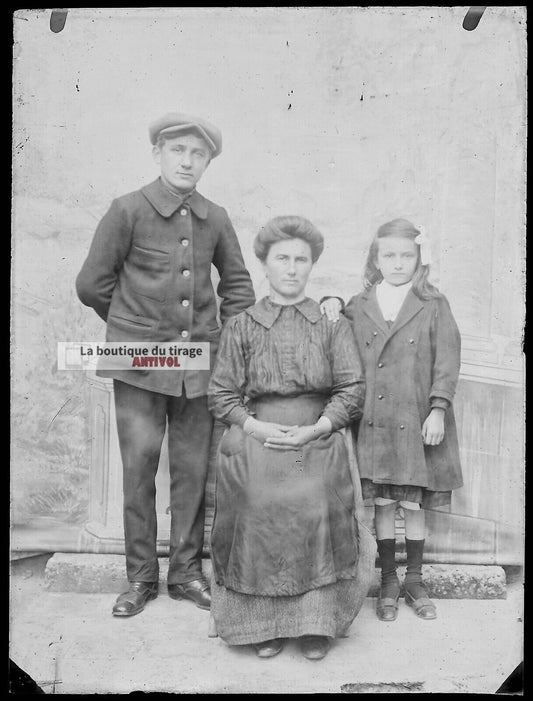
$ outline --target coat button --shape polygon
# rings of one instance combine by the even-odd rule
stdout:
[[[373,421],[371,420],[369,420],[368,423],[369,426],[372,426],[373,425]]]
[[[378,335],[376,331],[374,331],[373,334],[373,336],[377,336]]]
[[[402,431],[405,427],[403,424],[400,424],[400,428]]]
[[[183,239],[182,238],[181,243],[184,247],[187,247],[189,244],[189,240],[187,239]]]
[[[378,368],[382,368],[384,364],[380,362],[379,364],[378,362]]]
[[[412,344],[414,343],[414,339],[410,338],[412,339],[409,339],[409,343]]]
[[[378,399],[380,400],[384,398],[384,395],[380,394],[379,396],[378,394]]]
[[[180,215],[182,216],[186,216],[187,214],[187,209],[184,208],[180,210]]]
[[[181,303],[183,307],[188,307],[190,303],[189,300],[186,299],[181,302],[183,303]]]
[[[183,330],[181,333],[181,337],[183,338],[187,338],[189,336],[189,332],[187,330]]]
[[[184,277],[189,277],[190,275],[190,270],[186,269],[182,271],[182,273]]]

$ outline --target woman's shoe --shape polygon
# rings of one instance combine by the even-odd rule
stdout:
[[[398,583],[397,592],[394,596],[388,596],[382,597],[383,589],[380,590],[380,594],[377,600],[376,607],[376,614],[379,620],[389,622],[396,620],[398,613],[398,601],[400,594],[400,587]]]
[[[303,655],[308,659],[316,660],[324,658],[328,652],[330,647],[330,640],[325,636],[310,635],[301,637],[301,650]]]
[[[275,639],[269,640],[254,644],[258,657],[265,658],[273,657],[283,650],[284,642],[282,638]]]
[[[417,616],[426,620],[434,620],[437,616],[435,604],[427,596],[421,596],[415,599],[413,595],[406,589],[405,592],[405,602],[412,607]]]

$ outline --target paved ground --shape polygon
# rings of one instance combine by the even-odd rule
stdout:
[[[388,624],[376,620],[373,599],[368,597],[347,638],[336,641],[326,659],[317,662],[304,659],[293,641],[275,658],[260,661],[250,647],[230,648],[221,639],[207,637],[209,614],[196,608],[192,603],[169,599],[165,590],[142,613],[129,619],[117,619],[109,615],[115,594],[89,594],[49,591],[45,587],[43,572],[18,564],[13,568],[11,590],[10,658],[47,693],[70,694],[150,692],[199,693],[320,693],[403,692],[494,693],[522,659],[522,587],[520,575],[508,583],[506,599],[480,600],[438,599],[438,618],[434,621],[422,621],[401,601],[398,621]]]

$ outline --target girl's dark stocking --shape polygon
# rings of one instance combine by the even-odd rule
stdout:
[[[396,571],[395,546],[395,539],[378,539],[377,543],[381,572],[381,591],[380,598],[389,598],[396,599],[399,592],[400,586]]]
[[[422,582],[422,563],[425,540],[413,540],[406,538],[407,569],[404,584],[405,590],[409,592],[414,599],[418,599],[428,596]]]

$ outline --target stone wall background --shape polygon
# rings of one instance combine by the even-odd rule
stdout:
[[[142,186],[157,176],[147,132],[148,123],[171,109],[202,115],[222,128],[224,151],[209,167],[198,190],[227,208],[237,231],[259,297],[267,290],[252,251],[253,236],[270,215],[297,213],[312,219],[324,233],[327,248],[312,274],[310,296],[337,293],[347,298],[359,291],[366,250],[376,227],[388,219],[402,215],[425,226],[434,243],[433,279],[448,297],[463,336],[463,378],[502,387],[501,411],[493,413],[501,434],[494,462],[504,453],[513,473],[510,500],[521,500],[523,475],[522,378],[521,344],[524,314],[526,79],[526,7],[488,7],[474,32],[461,27],[467,7],[381,7],[69,9],[64,31],[56,34],[49,29],[50,10],[20,10],[14,14],[12,346],[12,513],[15,524],[41,514],[82,524],[87,516],[89,455],[86,377],[54,370],[57,340],[103,340],[104,324],[75,297],[74,280],[89,247],[94,228],[114,197]],[[495,432],[491,418],[476,427],[474,453],[482,455]],[[505,418],[506,387],[512,394],[514,423]],[[477,490],[493,489],[482,475]]]

